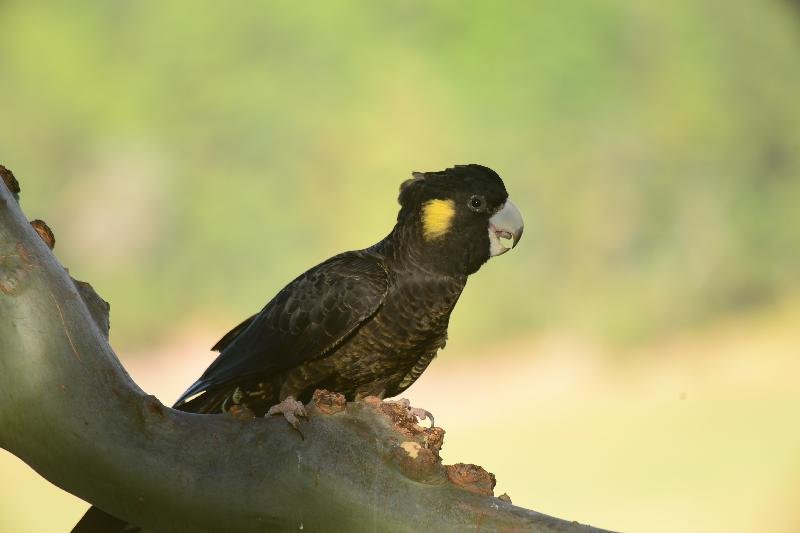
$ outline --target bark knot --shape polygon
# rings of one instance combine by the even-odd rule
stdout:
[[[496,484],[496,479],[494,475],[478,465],[461,463],[451,465],[445,465],[445,471],[449,480],[455,485],[470,492],[491,496],[493,495],[493,490]]]
[[[12,171],[4,166],[0,164],[0,176],[6,186],[12,194],[17,201],[19,200],[19,194],[21,191],[19,184]]]
[[[30,222],[31,226],[35,229],[37,233],[46,244],[50,250],[53,250],[56,242],[54,234],[47,224],[43,220],[37,219]]]
[[[33,270],[34,264],[32,256],[21,242],[16,244],[14,251],[10,251],[6,252],[0,249],[0,292],[7,295],[11,296],[19,294],[28,282],[29,271]]]
[[[237,420],[250,420],[255,418],[255,414],[252,410],[245,406],[237,404],[234,404],[229,408],[227,412]]]
[[[164,406],[155,396],[151,395],[147,395],[144,399],[144,405],[147,411],[151,414],[158,416],[160,418],[165,418]]]
[[[329,415],[344,411],[346,407],[346,399],[344,395],[323,389],[316,389],[313,395],[312,401],[315,407],[324,414]]]

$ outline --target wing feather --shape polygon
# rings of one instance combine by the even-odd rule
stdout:
[[[212,351],[222,352],[237,336],[249,326],[252,321],[256,318],[257,314],[255,314],[247,318],[227,333],[212,347]]]
[[[268,376],[297,366],[307,361],[323,357],[334,349],[374,315],[380,308],[389,286],[387,273],[378,259],[364,252],[347,252],[328,260],[299,276],[282,290],[256,315],[247,319],[222,338],[215,347],[221,348],[221,353],[196,383],[183,394],[175,406],[179,406],[190,397],[207,390],[257,375]]]

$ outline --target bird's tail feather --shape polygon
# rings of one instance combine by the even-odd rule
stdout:
[[[74,527],[72,533],[125,533],[138,531],[138,528],[129,524],[124,521],[117,518],[96,507],[91,507]]]
[[[224,407],[230,396],[230,390],[226,389],[214,391],[205,391],[193,398],[187,401],[182,399],[172,407],[185,412],[203,414],[215,414],[224,412]]]

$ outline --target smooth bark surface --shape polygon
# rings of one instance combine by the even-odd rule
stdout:
[[[600,530],[526,510],[486,494],[486,479],[468,479],[479,470],[443,468],[437,454],[443,432],[414,430],[391,415],[396,412],[377,401],[352,403],[332,409],[312,403],[308,421],[301,424],[302,437],[280,418],[256,419],[241,415],[193,415],[170,409],[139,389],[124,370],[107,341],[108,306],[85,284],[75,283],[19,209],[15,196],[0,182],[0,445],[25,461],[49,481],[119,517],[154,531],[563,531],[587,532]]]

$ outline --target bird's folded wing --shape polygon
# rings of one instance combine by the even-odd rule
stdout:
[[[376,258],[364,252],[348,252],[329,259],[298,277],[277,294],[260,312],[235,328],[217,344],[222,347],[222,352],[198,381],[183,394],[176,404],[177,407],[189,397],[208,389],[250,376],[267,375],[298,366],[304,362],[325,356],[372,318],[381,306],[389,286],[386,270]]]

